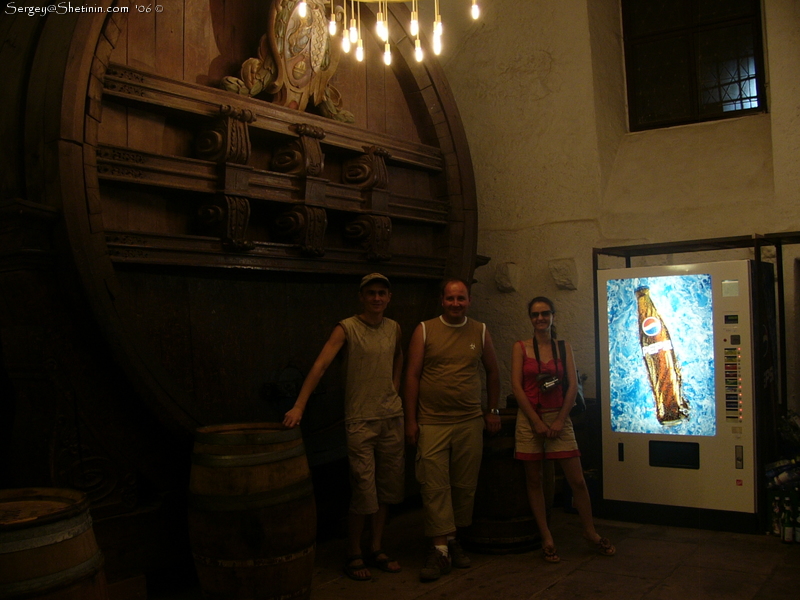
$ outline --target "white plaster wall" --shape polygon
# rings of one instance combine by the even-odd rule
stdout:
[[[618,0],[484,0],[481,22],[467,20],[468,1],[442,2],[446,42],[441,60],[464,121],[475,168],[479,215],[478,253],[492,257],[491,263],[476,270],[472,315],[489,323],[503,368],[504,394],[508,393],[511,343],[531,333],[524,306],[533,295],[544,294],[556,300],[560,336],[572,341],[579,367],[590,375],[587,393],[595,389],[594,358],[592,248],[800,230],[800,0],[764,0],[765,36],[768,64],[770,113],[716,122],[628,134]],[[788,297],[791,407],[798,409],[793,296]],[[553,260],[575,261],[577,289],[559,289],[549,270]],[[518,279],[515,292],[500,292],[494,282],[497,267],[512,262]],[[792,262],[799,248],[786,247],[787,288],[796,285]],[[687,262],[710,259],[707,255],[653,257],[650,262]],[[746,251],[717,258],[745,258]]]

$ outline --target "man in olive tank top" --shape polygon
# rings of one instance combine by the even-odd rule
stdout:
[[[470,303],[469,288],[463,280],[452,279],[443,283],[441,298],[443,313],[440,317],[420,323],[414,331],[410,344],[404,394],[406,443],[417,445],[416,474],[420,484],[425,515],[425,535],[432,539],[432,546],[419,576],[422,581],[432,581],[449,572],[452,566],[463,568],[470,567],[470,559],[464,552],[457,538],[457,530],[470,525],[482,454],[484,427],[492,434],[501,429],[498,408],[499,390],[499,373],[493,344],[485,325],[465,316]],[[481,404],[480,364],[485,368],[488,406],[484,414]]]
[[[361,313],[338,323],[305,379],[293,408],[286,413],[283,423],[288,427],[296,427],[300,422],[307,402],[328,367],[344,347],[345,403],[345,423],[352,495],[348,517],[348,554],[344,569],[346,576],[362,582],[371,579],[370,566],[394,574],[401,570],[399,564],[382,550],[382,537],[388,506],[404,500],[404,431],[402,402],[398,393],[403,363],[399,323],[382,316],[392,296],[389,279],[376,272],[362,278],[359,295],[363,309]],[[371,546],[369,554],[364,558],[361,549],[361,539],[367,515],[371,517]]]

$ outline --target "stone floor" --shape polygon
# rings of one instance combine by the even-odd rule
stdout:
[[[782,544],[775,536],[740,534],[602,520],[597,521],[598,530],[617,545],[617,555],[609,558],[594,554],[580,536],[577,516],[555,509],[552,518],[554,535],[562,561],[558,564],[544,563],[539,550],[516,554],[494,555],[471,553],[473,564],[470,569],[456,570],[434,582],[422,584],[417,577],[425,556],[421,509],[409,509],[393,516],[387,526],[385,549],[402,563],[403,571],[397,575],[374,571],[370,582],[354,582],[343,574],[342,567],[346,546],[345,540],[336,538],[318,543],[316,564],[312,585],[311,600],[437,600],[455,598],[462,600],[546,600],[595,598],[629,600],[755,599],[764,600],[787,600],[800,597],[800,544]],[[151,600],[200,600],[200,588],[191,587],[166,594],[150,593]]]

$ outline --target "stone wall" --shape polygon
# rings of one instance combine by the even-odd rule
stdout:
[[[510,392],[509,373],[512,342],[531,334],[524,307],[531,296],[543,294],[556,300],[560,336],[572,341],[578,366],[589,375],[587,394],[595,390],[592,265],[592,248],[800,230],[800,27],[800,1],[764,0],[769,113],[714,122],[628,134],[619,3],[615,0],[538,0],[534,2],[495,0],[483,2],[481,21],[470,21],[467,2],[442,3],[446,42],[441,60],[459,106],[471,148],[479,200],[479,253],[491,257],[491,263],[476,270],[472,315],[487,322],[494,337],[503,372],[504,393]],[[784,248],[787,300],[789,406],[799,410],[794,295],[797,283],[793,262],[800,253],[800,245]],[[680,254],[633,260],[635,264],[665,264],[751,257],[747,250],[713,256]]]

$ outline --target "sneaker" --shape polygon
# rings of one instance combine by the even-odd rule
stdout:
[[[432,547],[426,559],[425,565],[420,572],[420,581],[433,581],[450,572],[452,567],[449,558],[436,548]]]
[[[471,559],[465,552],[463,548],[456,538],[452,540],[448,541],[449,556],[452,566],[456,568],[469,568],[471,565]]]

